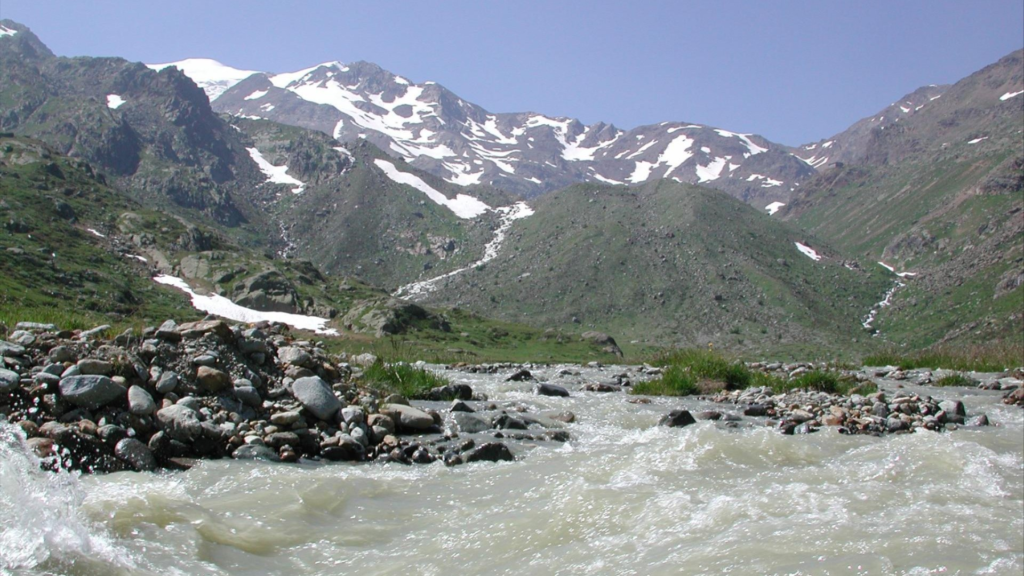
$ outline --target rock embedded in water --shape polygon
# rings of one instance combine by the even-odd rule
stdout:
[[[661,426],[674,427],[684,427],[696,423],[696,421],[689,411],[685,410],[672,410],[669,414],[664,416],[660,419],[658,424]]]
[[[533,381],[534,377],[530,371],[524,368],[521,368],[506,378],[505,379],[506,382],[512,381],[516,382],[527,381]]]
[[[535,388],[535,393],[538,395],[560,397],[569,397],[569,391],[565,388],[561,386],[548,383],[540,383]]]
[[[482,461],[492,462],[507,461],[514,461],[515,457],[510,450],[504,443],[496,442],[492,443],[485,443],[467,453],[463,454],[461,458],[462,462],[468,463]]]
[[[460,433],[468,434],[484,432],[492,427],[489,419],[474,413],[462,412],[456,412],[452,414],[452,419],[456,425]]]
[[[769,406],[764,404],[751,404],[745,408],[743,412],[745,416],[758,417],[767,416],[769,413]]]
[[[126,390],[107,376],[99,375],[77,375],[61,379],[59,386],[61,396],[73,405],[88,409],[95,409],[103,406],[126,394]]]
[[[434,427],[435,423],[433,417],[429,414],[421,410],[410,406],[399,404],[386,404],[380,408],[380,412],[390,417],[396,423],[398,431],[404,431],[421,432],[429,430]]]
[[[329,385],[322,379],[316,376],[296,379],[291,386],[291,393],[303,406],[319,419],[330,422],[335,418],[342,406],[340,402]]]

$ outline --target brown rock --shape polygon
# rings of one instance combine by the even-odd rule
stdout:
[[[229,374],[211,367],[201,366],[197,370],[197,383],[202,390],[212,393],[217,393],[231,387],[231,378]]]

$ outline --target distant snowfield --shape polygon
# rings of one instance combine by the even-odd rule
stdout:
[[[287,174],[288,166],[275,166],[264,158],[257,148],[246,148],[251,157],[257,164],[260,169],[267,177],[267,182],[297,186],[291,190],[293,194],[299,194],[303,192],[305,187],[305,183]]]
[[[773,215],[781,208],[786,205],[785,203],[776,201],[768,204],[765,208],[769,215]]]
[[[805,255],[815,261],[821,260],[822,256],[818,254],[815,250],[799,242],[794,242],[798,250]]]
[[[423,296],[437,289],[440,281],[489,262],[498,256],[507,233],[514,221],[528,217],[536,213],[524,202],[520,202],[515,205],[497,208],[493,210],[501,215],[499,227],[495,230],[494,237],[485,247],[483,258],[465,267],[457,269],[437,277],[404,286],[395,291],[394,296],[401,298],[414,299],[419,296]]]
[[[190,78],[204,91],[211,102],[233,86],[252,75],[259,72],[255,71],[236,69],[211,59],[201,58],[193,58],[176,62],[157,64],[147,64],[147,67],[157,71],[173,66]]]
[[[1024,94],[1024,90],[1020,91],[1014,92],[1008,92],[1004,94],[1000,97],[1000,101],[1005,101],[1015,97],[1019,95]]]
[[[986,135],[985,137],[981,137],[974,139],[971,140],[966,143],[970,144],[976,144],[989,138]]]
[[[152,279],[157,283],[174,287],[186,293],[191,297],[193,307],[202,311],[236,321],[250,323],[265,321],[283,323],[297,329],[310,330],[318,334],[338,336],[337,330],[325,328],[329,319],[281,312],[263,312],[241,306],[224,297],[215,294],[207,295],[196,294],[185,281],[177,277],[162,275]]]
[[[882,261],[878,261],[878,265],[879,264],[891,272],[895,273],[899,277],[903,278],[916,276],[918,273],[910,272],[896,272],[894,268],[887,264]]]
[[[111,109],[117,109],[126,102],[120,95],[114,94],[110,94],[106,96],[107,106]]]
[[[10,29],[0,25],[0,37],[11,36],[17,34],[17,30]]]
[[[458,194],[455,199],[450,199],[415,175],[399,171],[392,162],[381,159],[377,159],[373,162],[392,180],[398,183],[410,186],[424,193],[434,202],[449,209],[458,217],[464,219],[471,219],[491,210],[490,206],[475,198],[464,194]]]

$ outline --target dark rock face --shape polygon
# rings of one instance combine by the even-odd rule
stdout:
[[[689,411],[685,410],[672,410],[669,414],[662,417],[659,421],[659,425],[671,427],[684,427],[696,423],[696,421]]]

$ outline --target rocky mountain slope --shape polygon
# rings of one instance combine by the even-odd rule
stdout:
[[[859,134],[860,142],[843,148],[849,162],[835,165],[801,187],[791,204],[778,214],[865,261],[879,261],[896,270],[917,274],[900,280],[907,285],[894,293],[891,306],[884,309],[876,326],[895,341],[917,346],[940,341],[964,341],[1020,337],[1024,270],[1024,51],[1017,51],[943,90],[940,97],[928,96],[929,103],[893,123],[872,128],[865,134],[853,129],[844,134]]]
[[[585,181],[628,185],[664,178],[680,182],[705,184],[762,207],[773,201],[785,200],[796,185],[815,171],[787,148],[757,136],[683,122],[670,122],[624,130],[601,123],[587,126],[572,118],[556,118],[534,113],[493,113],[464,100],[435,82],[416,84],[370,63],[327,63],[297,72],[278,74],[257,73],[240,80],[247,73],[207,60],[193,60],[153,66],[161,70],[175,65],[206,89],[215,110],[246,118],[262,118],[318,130],[343,141],[365,138],[390,154],[456,185],[487,184],[529,197]]]

